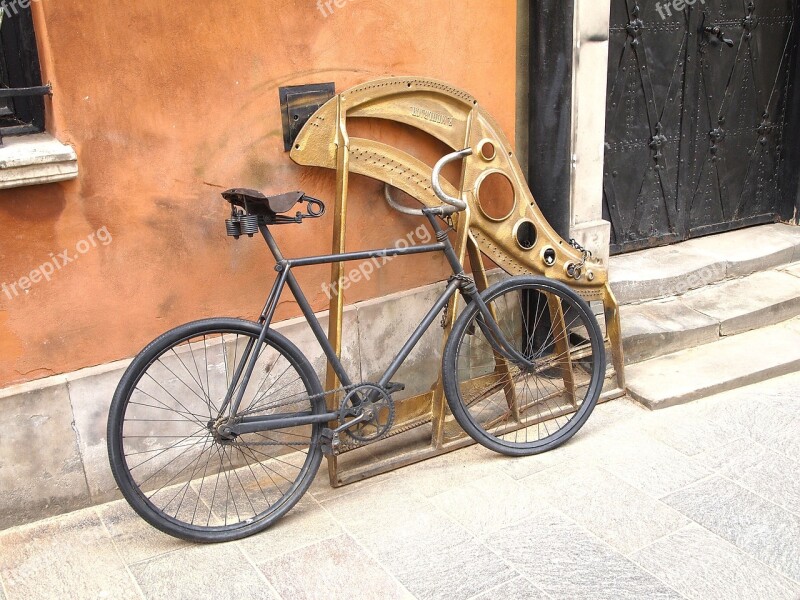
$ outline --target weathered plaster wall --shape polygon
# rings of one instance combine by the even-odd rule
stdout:
[[[412,74],[447,80],[474,93],[513,138],[515,114],[515,49],[516,3],[473,0],[350,0],[325,18],[313,1],[242,0],[238,2],[168,3],[151,0],[123,3],[45,1],[33,4],[45,80],[53,83],[54,97],[48,104],[49,131],[78,150],[80,178],[72,182],[0,192],[0,284],[16,282],[66,248],[74,255],[77,243],[105,226],[114,242],[97,246],[21,296],[0,292],[0,387],[130,356],[155,335],[181,322],[213,315],[253,316],[260,308],[273,275],[263,242],[231,240],[224,235],[225,206],[217,193],[226,187],[245,186],[276,192],[299,188],[323,198],[333,198],[333,174],[296,167],[283,152],[277,92],[278,86],[334,80],[339,90],[379,76]],[[405,236],[419,223],[398,218],[380,203],[377,184],[355,177],[351,202],[350,239],[352,249],[379,246]],[[352,287],[346,301],[355,302],[434,282],[445,274],[443,262],[425,257],[392,263],[370,281]],[[330,246],[332,217],[279,230],[287,256],[326,252]],[[319,285],[328,275],[327,268],[305,270],[300,279],[318,310],[328,303]],[[281,320],[297,315],[296,308],[287,299],[277,316]]]

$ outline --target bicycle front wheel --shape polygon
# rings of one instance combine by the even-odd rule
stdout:
[[[477,305],[472,302],[459,318],[447,343],[443,361],[443,379],[447,400],[454,417],[468,434],[487,448],[506,455],[523,456],[544,452],[563,444],[583,426],[594,408],[602,389],[606,368],[604,340],[598,323],[586,302],[568,287],[558,282],[539,277],[522,276],[508,279],[489,289],[482,295],[508,345],[516,352],[516,357],[504,349],[504,344],[491,333]]]
[[[322,426],[317,424],[243,435],[228,440],[219,434],[217,425],[230,415],[224,398],[247,349],[259,356],[236,418],[325,413],[322,389],[312,367],[296,347],[280,335],[270,330],[264,343],[258,346],[261,325],[234,319],[213,319],[184,325],[159,337],[137,356],[121,380],[110,407],[107,437],[111,469],[123,495],[140,516],[164,533],[195,542],[220,542],[238,539],[263,530],[287,513],[307,490],[319,468],[322,455],[320,440]]]

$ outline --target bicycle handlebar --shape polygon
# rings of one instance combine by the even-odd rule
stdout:
[[[441,186],[441,172],[446,165],[457,160],[465,158],[473,153],[471,147],[463,150],[446,155],[434,166],[432,177],[432,184],[433,190],[436,196],[450,207],[441,207],[436,210],[441,210],[441,215],[448,215],[466,210],[468,206],[466,202],[448,195],[444,191]],[[415,216],[425,216],[422,210],[403,206],[394,200],[391,194],[390,185],[386,183],[384,189],[385,198],[390,207],[403,214]]]
[[[432,183],[434,192],[441,201],[452,206],[457,210],[453,212],[460,212],[466,210],[468,207],[467,203],[460,199],[448,196],[441,187],[440,179],[443,168],[450,163],[470,156],[473,152],[471,148],[466,149],[446,155],[434,167],[432,178]]]

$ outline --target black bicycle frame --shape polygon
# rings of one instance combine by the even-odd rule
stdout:
[[[500,352],[514,360],[525,359],[517,351],[506,344],[498,325],[480,296],[474,282],[464,274],[464,269],[446,233],[438,223],[435,211],[423,210],[433,228],[438,243],[404,248],[395,248],[293,259],[285,259],[267,226],[261,225],[260,230],[277,263],[275,268],[279,275],[270,293],[259,321],[263,328],[258,341],[250,340],[235,374],[220,412],[220,418],[230,404],[231,408],[227,432],[237,435],[281,429],[311,424],[322,424],[339,420],[339,412],[286,414],[279,417],[255,417],[235,418],[261,353],[252,351],[254,347],[262,347],[281,296],[287,285],[344,389],[349,390],[354,386],[292,271],[295,267],[301,267],[440,252],[444,253],[454,273],[443,293],[399,352],[377,384],[385,388],[441,312],[457,292],[461,291],[468,302],[476,302],[483,316],[482,328],[487,327],[496,340],[501,340]]]

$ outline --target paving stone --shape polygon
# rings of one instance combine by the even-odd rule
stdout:
[[[0,439],[0,529],[89,506],[89,497],[78,446],[72,426],[73,419],[66,383],[59,384],[7,396],[0,400],[0,410],[11,426],[4,428]]]
[[[306,496],[282,519],[263,533],[241,541],[240,545],[256,565],[277,557],[326,540],[333,538],[342,534],[342,528],[328,512],[317,502],[310,497]]]
[[[474,536],[447,516],[435,509],[434,505],[419,492],[392,480],[383,485],[366,487],[362,493],[347,495],[325,503],[325,507],[348,532],[382,561],[391,561],[393,557],[399,558],[408,554],[415,554],[428,547],[441,549],[467,541]],[[441,476],[446,478],[448,473],[441,471]]]
[[[455,487],[432,498],[431,502],[446,514],[476,536],[483,537],[516,522],[523,521],[540,510],[549,506],[535,491],[527,488],[504,473],[498,473]]]
[[[744,487],[766,498],[788,510],[800,515],[800,463],[767,448],[748,438],[740,438],[725,446],[704,454],[699,457],[708,467],[735,481]]]
[[[717,342],[660,357],[629,367],[626,371],[630,394],[651,409],[665,408],[800,370],[800,321],[794,320],[789,322],[723,339]],[[774,352],[779,347],[782,352]]]
[[[213,597],[223,600],[238,600],[242,598],[275,600],[279,598],[270,588],[260,571],[248,561],[240,549],[234,544],[208,546],[198,546],[174,552],[130,566],[130,569],[148,600],[175,600],[180,599],[193,600],[210,596],[209,590],[213,590]]]
[[[495,471],[499,464],[504,462],[505,458],[481,446],[475,445],[424,461],[410,466],[404,469],[401,483],[418,491],[424,496],[429,498],[462,484],[479,479]],[[446,471],[447,477],[442,476]]]
[[[123,500],[110,503],[98,507],[98,513],[126,564],[134,564],[191,546],[190,544],[163,533],[148,524]]]
[[[770,600],[795,599],[796,592],[789,581],[730,544],[696,524],[691,524],[685,528],[664,538],[630,557],[662,581],[688,598],[702,600],[741,598]]]
[[[545,600],[550,597],[534,586],[534,584],[524,577],[517,578],[498,587],[476,596],[473,600]]]
[[[579,463],[565,463],[532,476],[522,481],[527,486],[538,491],[553,508],[559,510],[623,554],[628,554],[688,524],[689,520],[678,512],[598,467]]]
[[[320,598],[360,598],[377,600],[413,597],[354,541],[350,536],[343,535],[283,555],[259,566],[262,571],[281,597],[294,600],[314,600]]]
[[[719,338],[719,321],[690,308],[680,299],[672,299],[655,301],[644,304],[621,306],[622,333],[626,363],[631,364],[680,350],[713,342]]]
[[[625,397],[598,405],[580,431],[564,445],[549,452],[533,456],[514,458],[504,457],[496,464],[501,470],[515,479],[522,479],[539,472],[565,462],[580,460],[602,450],[608,436],[615,427],[653,414],[637,402]]]
[[[720,476],[714,476],[666,497],[664,502],[678,510],[704,527],[795,582],[800,584],[800,518],[786,511],[765,499]]]
[[[338,521],[410,591],[419,598],[468,598],[517,577],[517,573],[475,541],[471,533],[440,511],[416,489],[393,482],[380,486],[372,486],[359,495],[352,494],[324,504]],[[449,476],[449,470],[442,469],[439,476],[445,479]]]
[[[680,410],[688,406],[696,406],[696,402],[691,404],[673,407],[657,413],[657,417],[641,424],[641,431],[666,444],[685,455],[694,456],[722,447],[744,434],[744,430],[730,423],[706,417],[700,414],[693,414]]]
[[[22,599],[28,600],[58,598],[140,598],[138,590],[93,508],[16,529],[0,534],[0,574],[9,600]]]
[[[721,335],[726,336],[776,324],[800,315],[800,279],[780,271],[764,271],[744,278],[727,281],[685,294],[681,299],[686,306],[719,322]]]
[[[605,445],[596,452],[585,457],[630,485],[657,499],[710,475],[710,471],[704,467],[701,461],[686,455],[640,431],[635,422],[628,427],[621,426],[609,432],[605,439]]]
[[[632,599],[681,598],[678,594],[562,514],[552,510],[545,510],[521,523],[515,524],[493,534],[486,539],[486,544],[534,583],[540,589],[555,598],[586,599]]]
[[[428,600],[465,600],[519,578],[519,573],[486,547],[472,540],[438,550],[424,550],[418,553],[411,552],[407,554],[399,555],[389,561],[384,561],[387,567],[416,598]]]

